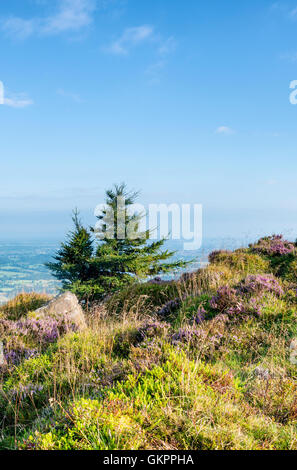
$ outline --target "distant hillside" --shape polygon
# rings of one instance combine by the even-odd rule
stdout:
[[[44,265],[51,257],[57,247],[54,243],[37,241],[29,243],[14,243],[0,242],[0,304],[7,301],[12,298],[20,292],[45,292],[51,294],[56,293],[59,283],[53,278],[48,270]]]
[[[51,242],[41,241],[23,243],[19,242],[9,243],[0,241],[0,304],[6,302],[21,292],[30,292],[34,291],[40,293],[55,294],[59,287],[59,282],[53,278],[50,272],[43,264],[50,261],[59,244]],[[227,249],[234,249],[242,245],[242,240],[224,239],[207,239],[199,251],[183,251],[183,242],[169,240],[166,244],[168,249],[177,251],[176,259],[181,258],[188,260],[196,259],[190,269],[194,270],[204,265],[207,261],[208,254],[214,249],[224,248]],[[167,276],[168,279],[173,276]]]
[[[233,251],[217,250],[210,254],[210,265],[170,283],[159,279],[130,287],[111,296],[102,305],[94,305],[84,312],[88,327],[81,331],[68,325],[64,316],[39,318],[33,310],[48,300],[35,294],[20,296],[0,309],[0,338],[3,343],[4,362],[0,370],[0,411],[2,422],[0,449],[92,450],[162,449],[233,450],[237,449],[260,450],[297,450],[297,246],[279,236],[262,238],[248,248]]]

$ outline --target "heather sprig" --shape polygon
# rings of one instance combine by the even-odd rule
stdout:
[[[295,248],[294,244],[284,239],[282,235],[271,235],[273,236],[264,237],[254,244],[251,244],[250,247],[254,253],[258,253],[264,255],[272,256],[277,255],[286,255],[294,252]]]
[[[31,339],[39,344],[44,345],[55,342],[60,336],[70,331],[76,331],[77,327],[64,316],[62,315],[58,320],[51,317],[43,318],[45,319],[26,318],[16,321],[0,319],[0,330],[1,336],[9,335],[26,337]]]
[[[264,292],[270,292],[278,296],[281,296],[285,293],[279,282],[273,275],[249,275],[239,284],[238,289],[239,292],[245,294],[260,294]]]
[[[157,314],[159,317],[164,318],[168,317],[169,315],[173,313],[180,308],[182,304],[182,300],[178,297],[174,299],[167,302],[157,313]]]

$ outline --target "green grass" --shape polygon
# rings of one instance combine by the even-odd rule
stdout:
[[[279,271],[271,269],[276,260],[241,250],[232,253],[221,253],[213,259],[211,265],[175,283],[159,285],[141,284],[128,291],[123,291],[110,298],[107,304],[98,306],[87,312],[88,328],[83,332],[69,333],[39,351],[39,355],[2,369],[0,393],[0,413],[2,417],[0,449],[78,450],[83,449],[111,450],[144,449],[258,450],[267,449],[297,449],[297,366],[290,361],[290,344],[297,335],[297,317],[296,278],[288,279],[286,270]],[[257,301],[261,307],[261,315],[256,315],[242,309],[235,315],[217,311],[210,300],[221,286],[238,289],[240,281],[249,274],[265,273],[264,268],[277,275],[285,294],[278,296],[270,292],[258,293]],[[165,303],[180,298],[179,307],[163,318],[157,314]],[[2,311],[5,318],[18,318],[23,310],[12,310],[5,305]],[[205,311],[205,321],[195,325],[192,320],[202,306]],[[237,291],[238,301],[246,302],[241,293]],[[6,330],[0,330],[4,340]],[[19,305],[18,299],[13,305]]]
[[[0,315],[10,320],[17,320],[22,317],[26,315],[28,312],[33,311],[41,307],[47,303],[51,299],[48,295],[36,293],[32,292],[33,293],[23,293],[19,294],[13,299],[7,302],[7,303],[0,307]]]

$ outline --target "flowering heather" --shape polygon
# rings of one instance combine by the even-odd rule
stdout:
[[[249,246],[253,251],[257,253],[271,256],[276,255],[286,255],[294,252],[295,248],[294,244],[284,239],[282,235],[275,235],[267,237],[261,238],[258,242]]]
[[[8,365],[17,365],[23,360],[29,359],[35,357],[39,354],[37,350],[37,349],[22,348],[20,347],[16,349],[10,349],[8,350],[4,349],[4,357]]]
[[[208,259],[210,263],[214,263],[216,262],[218,257],[223,254],[232,254],[232,252],[228,250],[215,250],[209,254]]]
[[[211,308],[227,315],[230,317],[238,317],[248,315],[261,315],[261,306],[258,299],[245,296],[241,289],[230,288],[229,286],[223,286],[218,290],[216,295],[211,298],[210,304]]]
[[[29,397],[31,398],[39,392],[43,390],[43,386],[41,385],[27,384],[29,385],[21,385],[17,388],[10,391],[11,398],[14,399],[18,399],[18,401],[23,401],[27,398]]]
[[[279,296],[283,295],[284,291],[278,281],[271,275],[249,275],[241,282],[238,289],[240,293],[247,294],[260,294],[266,292],[270,292]]]
[[[230,317],[245,316],[252,315],[261,316],[262,313],[261,306],[258,299],[252,298],[248,299],[246,299],[242,302],[239,301],[236,305],[230,306],[231,307],[226,310],[226,312]]]
[[[204,322],[205,318],[206,311],[203,307],[199,307],[196,314],[192,319],[193,323],[197,325],[198,325]]]
[[[171,300],[164,305],[157,313],[159,317],[161,317],[165,318],[172,313],[177,310],[181,306],[182,302],[180,298],[178,297],[173,300]]]
[[[222,340],[224,335],[218,331],[208,337],[208,332],[201,328],[195,325],[189,326],[189,325],[179,329],[177,333],[174,333],[171,337],[171,343],[177,346],[182,343],[186,344],[193,343],[199,343],[200,347],[202,346],[207,348],[211,347],[212,348],[217,346]]]
[[[14,321],[10,320],[0,319],[0,335],[19,335],[30,338],[43,345],[54,342],[62,335],[69,331],[76,331],[76,326],[71,323],[63,316],[59,320],[49,317],[39,320],[32,318],[26,318],[22,320]]]
[[[167,332],[170,327],[170,325],[165,322],[161,322],[157,320],[155,321],[150,321],[143,326],[138,330],[139,337],[141,341],[148,338],[161,337],[165,336]]]
[[[178,332],[173,334],[171,338],[172,344],[185,343],[193,342],[194,340],[203,339],[205,335],[204,331],[199,328],[196,326],[186,326],[184,327],[179,329]]]
[[[235,289],[228,286],[223,286],[218,289],[218,290],[216,295],[212,297],[212,298],[210,302],[210,306],[214,309],[223,312],[227,310],[231,307],[235,307],[238,303],[237,292]]]

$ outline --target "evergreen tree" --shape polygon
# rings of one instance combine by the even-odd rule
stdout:
[[[176,269],[186,266],[184,261],[168,261],[176,253],[162,250],[165,239],[149,243],[150,230],[140,231],[140,223],[145,214],[130,213],[129,209],[136,201],[138,193],[128,192],[125,184],[116,185],[111,189],[106,191],[106,204],[98,218],[98,225],[90,231],[100,240],[97,247],[93,250],[93,240],[90,232],[83,227],[75,214],[74,219],[75,229],[70,235],[68,243],[64,243],[55,258],[57,262],[47,264],[57,278],[63,281],[63,287],[70,289],[81,298],[92,300],[100,300],[106,295],[143,279],[163,273],[171,272]]]
[[[140,232],[139,229],[141,221],[145,214],[129,213],[129,208],[135,203],[138,196],[137,192],[132,193],[127,191],[125,183],[115,186],[106,192],[106,208],[97,218],[102,221],[101,230],[95,230],[96,235],[103,241],[98,247],[96,253],[96,262],[102,270],[102,275],[107,277],[106,281],[112,284],[115,282],[130,283],[139,280],[162,273],[170,272],[187,264],[183,261],[165,262],[176,253],[161,249],[166,241],[164,239],[148,244],[150,231]]]
[[[74,283],[79,282],[83,283],[89,280],[92,275],[92,267],[90,261],[94,252],[92,234],[85,228],[84,228],[79,218],[79,214],[77,210],[74,210],[72,219],[74,224],[74,230],[68,234],[66,242],[61,244],[61,247],[54,257],[56,262],[52,263],[47,263],[46,265],[53,273],[56,278],[61,281],[63,289],[71,289]]]

